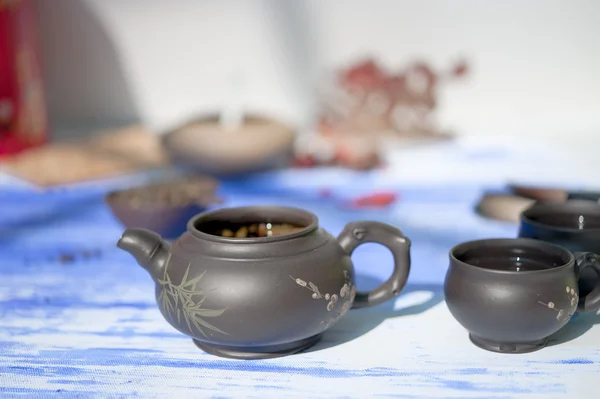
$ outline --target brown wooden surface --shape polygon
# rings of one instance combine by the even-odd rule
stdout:
[[[160,137],[139,126],[131,126],[122,129],[99,132],[89,139],[75,142],[51,144],[23,152],[15,156],[1,160],[0,166],[13,175],[40,186],[45,187],[99,179],[156,168],[168,165],[168,158],[160,143]]]

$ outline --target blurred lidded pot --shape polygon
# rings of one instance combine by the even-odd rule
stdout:
[[[156,297],[160,311],[169,324],[192,339],[200,349],[218,356],[241,359],[261,359],[289,355],[306,349],[317,343],[325,331],[339,321],[350,309],[375,305],[397,296],[406,284],[410,268],[410,240],[395,227],[378,222],[362,221],[348,223],[337,239],[321,228],[315,215],[301,209],[270,206],[255,206],[213,210],[196,216],[189,221],[187,231],[170,245],[152,230],[135,228],[125,230],[117,245],[132,255],[154,280]],[[350,257],[359,244],[375,242],[390,248],[394,258],[394,268],[388,280],[370,292],[357,292],[354,267]]]
[[[240,122],[231,126],[224,125],[219,115],[210,115],[191,120],[169,131],[163,135],[163,144],[171,159],[175,163],[192,168],[196,171],[213,176],[228,176],[265,170],[288,164],[292,160],[295,137],[295,130],[287,125],[267,117],[255,115],[244,115]]]

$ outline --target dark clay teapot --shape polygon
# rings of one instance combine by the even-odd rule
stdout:
[[[337,239],[319,227],[317,217],[309,212],[293,208],[264,206],[221,209],[200,214],[190,220],[187,231],[170,245],[149,229],[128,228],[118,242],[118,247],[132,254],[141,266],[147,270],[156,284],[156,297],[161,313],[174,328],[191,337],[202,350],[223,357],[248,359],[271,358],[295,353],[313,346],[326,330],[336,323],[349,309],[375,305],[397,296],[407,281],[410,268],[410,240],[396,228],[382,223],[367,221],[349,223]],[[377,242],[389,248],[394,255],[394,269],[390,279],[368,293],[356,292],[354,269],[350,257],[356,246],[367,242]]]

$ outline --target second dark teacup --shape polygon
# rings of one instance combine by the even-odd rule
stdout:
[[[580,200],[570,200],[565,202],[537,202],[521,213],[520,222],[519,237],[536,239],[559,245],[572,252],[586,251],[600,254],[600,206],[599,202]],[[588,269],[583,272],[579,282],[581,297],[589,294],[600,282],[600,276],[592,269]],[[580,303],[579,311],[584,304]]]
[[[584,303],[586,312],[600,309],[600,284],[586,297],[579,299],[578,280],[582,270],[593,269],[600,271],[600,260],[593,253],[578,253],[574,255],[563,247],[532,239],[487,239],[462,243],[450,250],[450,265],[445,279],[444,290],[447,305],[454,318],[468,331],[472,342],[483,349],[504,353],[524,353],[541,349],[546,345],[549,336],[561,329],[571,319],[577,308],[578,301]]]

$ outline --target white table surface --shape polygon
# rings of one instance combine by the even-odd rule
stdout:
[[[397,299],[372,308],[353,310],[326,333],[322,341],[307,352],[278,359],[255,361],[226,360],[204,353],[164,321],[155,304],[152,281],[130,256],[113,247],[123,229],[102,203],[101,193],[116,182],[104,182],[98,187],[74,187],[61,192],[33,192],[5,179],[0,189],[0,397],[54,397],[223,397],[456,398],[516,399],[597,398],[600,369],[600,315],[579,315],[553,337],[549,346],[535,353],[516,355],[494,354],[471,345],[466,331],[452,318],[443,299],[442,285],[448,262],[448,248],[462,241],[486,237],[515,237],[518,226],[486,220],[473,213],[473,205],[486,189],[501,189],[505,182],[498,175],[477,173],[469,180],[467,171],[527,162],[513,153],[480,147],[472,151],[469,165],[464,147],[448,157],[469,166],[461,168],[464,178],[435,178],[433,168],[420,182],[407,177],[409,173],[388,171],[362,174],[331,170],[287,171],[260,176],[245,182],[224,183],[222,191],[227,206],[273,203],[303,207],[318,214],[322,227],[336,235],[347,221],[363,219],[381,220],[396,225],[412,239],[412,269],[408,285]],[[375,288],[391,270],[390,256],[377,245],[364,245],[353,255],[359,289]],[[346,210],[337,202],[354,195],[386,189],[399,193],[401,199],[389,209]],[[76,256],[72,264],[55,261],[62,252],[77,253],[83,250],[98,251],[98,256],[85,259]],[[318,200],[318,189],[331,188],[333,200]],[[563,179],[564,184],[587,186],[586,179]]]

